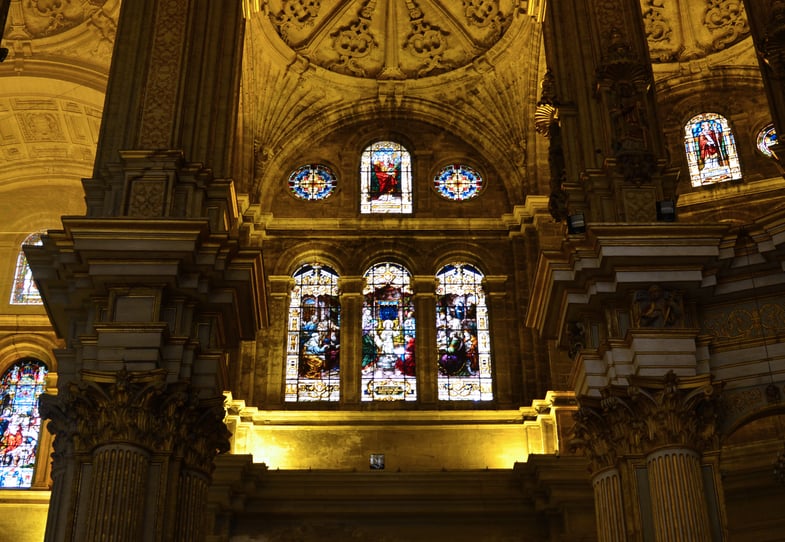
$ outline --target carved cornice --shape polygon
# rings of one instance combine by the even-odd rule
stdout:
[[[644,455],[663,447],[682,447],[700,452],[716,447],[718,443],[719,396],[721,385],[712,383],[709,376],[681,378],[671,371],[663,377],[631,377],[631,386],[610,386],[602,390],[602,398],[598,400],[583,399],[581,407],[575,416],[576,423],[570,445],[572,450],[582,449],[589,459],[594,472],[616,465],[619,460],[629,455]]]

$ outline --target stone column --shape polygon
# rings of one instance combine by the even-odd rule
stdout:
[[[657,542],[690,542],[711,540],[710,516],[701,473],[701,453],[718,445],[714,431],[718,409],[718,387],[712,384],[708,376],[679,378],[672,371],[663,377],[631,377],[630,386],[612,386],[603,390],[601,399],[582,398],[582,408],[578,411],[571,447],[585,450],[594,474],[595,502],[599,540],[631,540],[630,524],[625,527],[625,518],[638,517],[641,503],[651,501],[652,530]],[[649,499],[634,499],[623,503],[621,487],[641,487],[632,480],[625,481],[624,476],[631,476],[640,460],[644,457],[647,471]]]
[[[683,541],[711,541],[711,533],[708,515],[708,509],[701,474],[700,455],[695,451],[684,448],[664,448],[649,454],[646,458],[652,503],[652,510],[658,542]]]
[[[620,473],[617,468],[611,467],[594,474],[592,481],[595,503],[595,513],[598,537],[598,542],[627,542],[624,512],[624,504]]]
[[[436,325],[436,298],[435,294],[436,280],[431,274],[424,276],[415,276],[412,283],[412,287],[415,293],[414,298],[416,325],[415,351],[416,355],[416,371],[419,403],[430,408],[435,408],[438,400],[437,381],[438,370],[437,363],[437,354],[435,329]]]
[[[560,221],[582,211],[587,221],[618,222],[646,222],[655,220],[656,200],[675,195],[676,173],[664,171],[667,156],[662,132],[657,119],[652,73],[639,0],[574,0],[549,4],[544,25],[545,49],[549,69],[540,103],[540,133],[551,137],[552,190],[550,208],[552,215]]]
[[[777,134],[785,134],[785,0],[747,0],[744,4],[747,13],[751,31],[760,62],[764,86],[766,90],[772,117]],[[783,142],[778,142],[772,150],[779,160],[783,160]]]
[[[341,318],[341,401],[343,405],[359,405],[361,396],[360,380],[362,357],[362,310],[363,296],[362,291],[366,280],[361,276],[346,276],[340,278],[339,283],[340,288]]]

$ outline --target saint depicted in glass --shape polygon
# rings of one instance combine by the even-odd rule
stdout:
[[[692,117],[685,127],[685,145],[692,186],[697,187],[730,180],[736,180],[742,178],[734,139],[727,120],[720,115],[713,113],[705,113]]]
[[[320,164],[312,164],[300,167],[291,174],[289,178],[289,185],[290,189],[295,196],[301,199],[310,200],[320,200],[329,196],[335,189],[337,182],[336,176],[327,166]]]
[[[372,213],[412,213],[412,189],[411,160],[409,152],[400,144],[388,141],[381,141],[373,144],[365,149],[361,157],[361,212],[365,214]]]
[[[415,326],[415,316],[409,272],[402,266],[388,262],[375,265],[365,273],[364,300],[362,318],[362,361],[361,392],[363,401],[416,401]]]
[[[39,396],[45,391],[46,367],[42,362],[34,359],[26,359],[13,364],[0,379],[0,436],[0,488],[31,488],[36,458],[37,445],[41,426],[41,419],[38,406]]]
[[[32,273],[23,250],[20,249],[19,253],[12,287],[10,304],[43,304],[41,296],[33,279]],[[41,233],[33,233],[23,241],[22,245],[42,245]]]
[[[444,168],[434,177],[434,187],[441,196],[451,200],[459,201],[473,198],[478,195],[483,186],[483,181],[479,173],[468,166],[460,164],[454,164]]]
[[[773,156],[771,151],[770,146],[777,143],[777,135],[773,124],[769,124],[758,133],[757,140],[756,142],[758,150],[766,156],[771,158]]]
[[[316,401],[338,401],[340,397],[340,308],[337,273],[329,267],[315,263],[301,267],[294,275],[295,284],[290,297],[285,384],[285,401],[291,402]]]
[[[471,265],[456,263],[442,268],[437,275],[436,334],[438,357],[438,395],[440,400],[461,400],[484,401],[493,400],[493,384],[491,370],[490,338],[486,302],[482,286],[483,274]]]

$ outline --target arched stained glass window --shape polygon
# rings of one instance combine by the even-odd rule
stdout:
[[[741,174],[738,156],[734,138],[726,118],[715,113],[704,113],[691,118],[685,126],[685,146],[692,187],[698,187],[725,181],[741,179]]]
[[[39,396],[45,391],[46,365],[36,359],[24,359],[11,366],[0,378],[0,435],[0,488],[31,488],[36,458],[37,445],[41,426],[41,418],[38,406]]]
[[[484,401],[493,399],[493,385],[491,369],[490,337],[486,302],[482,286],[483,274],[471,265],[455,263],[443,267],[437,274],[436,332],[438,356],[438,396],[440,400],[457,401],[461,400]]]
[[[756,144],[759,151],[766,156],[771,158],[773,155],[770,146],[777,143],[777,135],[773,124],[770,124],[763,128],[758,134]]]
[[[306,200],[320,200],[325,198],[332,194],[337,184],[337,180],[335,175],[329,167],[321,164],[312,164],[303,166],[292,172],[289,178],[289,187],[291,191],[296,197]]]
[[[462,164],[453,164],[442,169],[434,178],[434,187],[441,196],[447,199],[458,201],[466,200],[476,197],[482,188],[483,184],[483,180],[479,173],[470,167]]]
[[[364,274],[365,281],[362,320],[362,358],[361,391],[363,401],[415,401],[417,397],[416,387],[415,340],[415,317],[410,273],[402,266],[388,262],[375,265]]]
[[[285,385],[285,402],[320,401],[338,401],[340,397],[340,307],[337,272],[327,266],[314,263],[300,268],[293,276],[295,284],[290,297]]]
[[[412,178],[410,153],[400,144],[389,141],[380,141],[371,145],[364,150],[361,157],[361,213],[412,213]]]
[[[13,284],[11,294],[10,304],[18,304],[22,305],[31,304],[43,304],[41,296],[34,282],[32,273],[23,250],[20,249],[17,261]],[[41,233],[33,233],[23,241],[22,245],[42,245]]]

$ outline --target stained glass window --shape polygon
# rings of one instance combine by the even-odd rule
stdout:
[[[33,359],[26,359],[13,364],[0,379],[0,402],[2,410],[0,420],[0,488],[31,488],[36,458],[37,445],[41,426],[41,418],[38,407],[39,396],[44,392],[47,367],[40,361]]]
[[[338,401],[340,397],[340,308],[337,272],[327,266],[315,263],[303,266],[294,274],[294,287],[290,296],[285,385],[285,401],[291,402],[316,401]]]
[[[361,157],[361,213],[412,213],[412,185],[411,160],[409,152],[400,144],[389,141],[381,141],[373,144],[365,149]]]
[[[759,151],[768,157],[773,157],[772,153],[769,147],[777,142],[777,137],[773,123],[769,125],[763,128],[758,134],[756,143]]]
[[[493,399],[489,326],[485,296],[482,286],[483,274],[471,265],[456,263],[442,268],[437,275],[436,333],[438,357],[438,396],[440,400],[461,400],[484,401]]]
[[[417,397],[416,387],[415,340],[415,316],[409,271],[397,264],[388,262],[375,265],[365,273],[364,299],[362,317],[362,361],[361,388],[363,401],[415,401]]]
[[[448,199],[457,201],[470,199],[476,197],[482,188],[483,184],[483,180],[479,173],[470,167],[462,164],[453,164],[442,169],[434,178],[434,187],[441,196]]]
[[[292,172],[289,178],[289,188],[296,197],[306,200],[320,200],[329,196],[334,190],[337,184],[336,177],[329,167],[321,164],[312,164],[303,166]]]
[[[687,160],[693,188],[741,178],[741,172],[734,138],[726,118],[715,113],[704,113],[694,117],[685,125],[685,144]]]
[[[32,273],[23,250],[20,250],[17,261],[10,301],[11,304],[43,304],[41,296],[34,282]],[[24,240],[23,245],[42,245],[41,233],[33,233]]]

